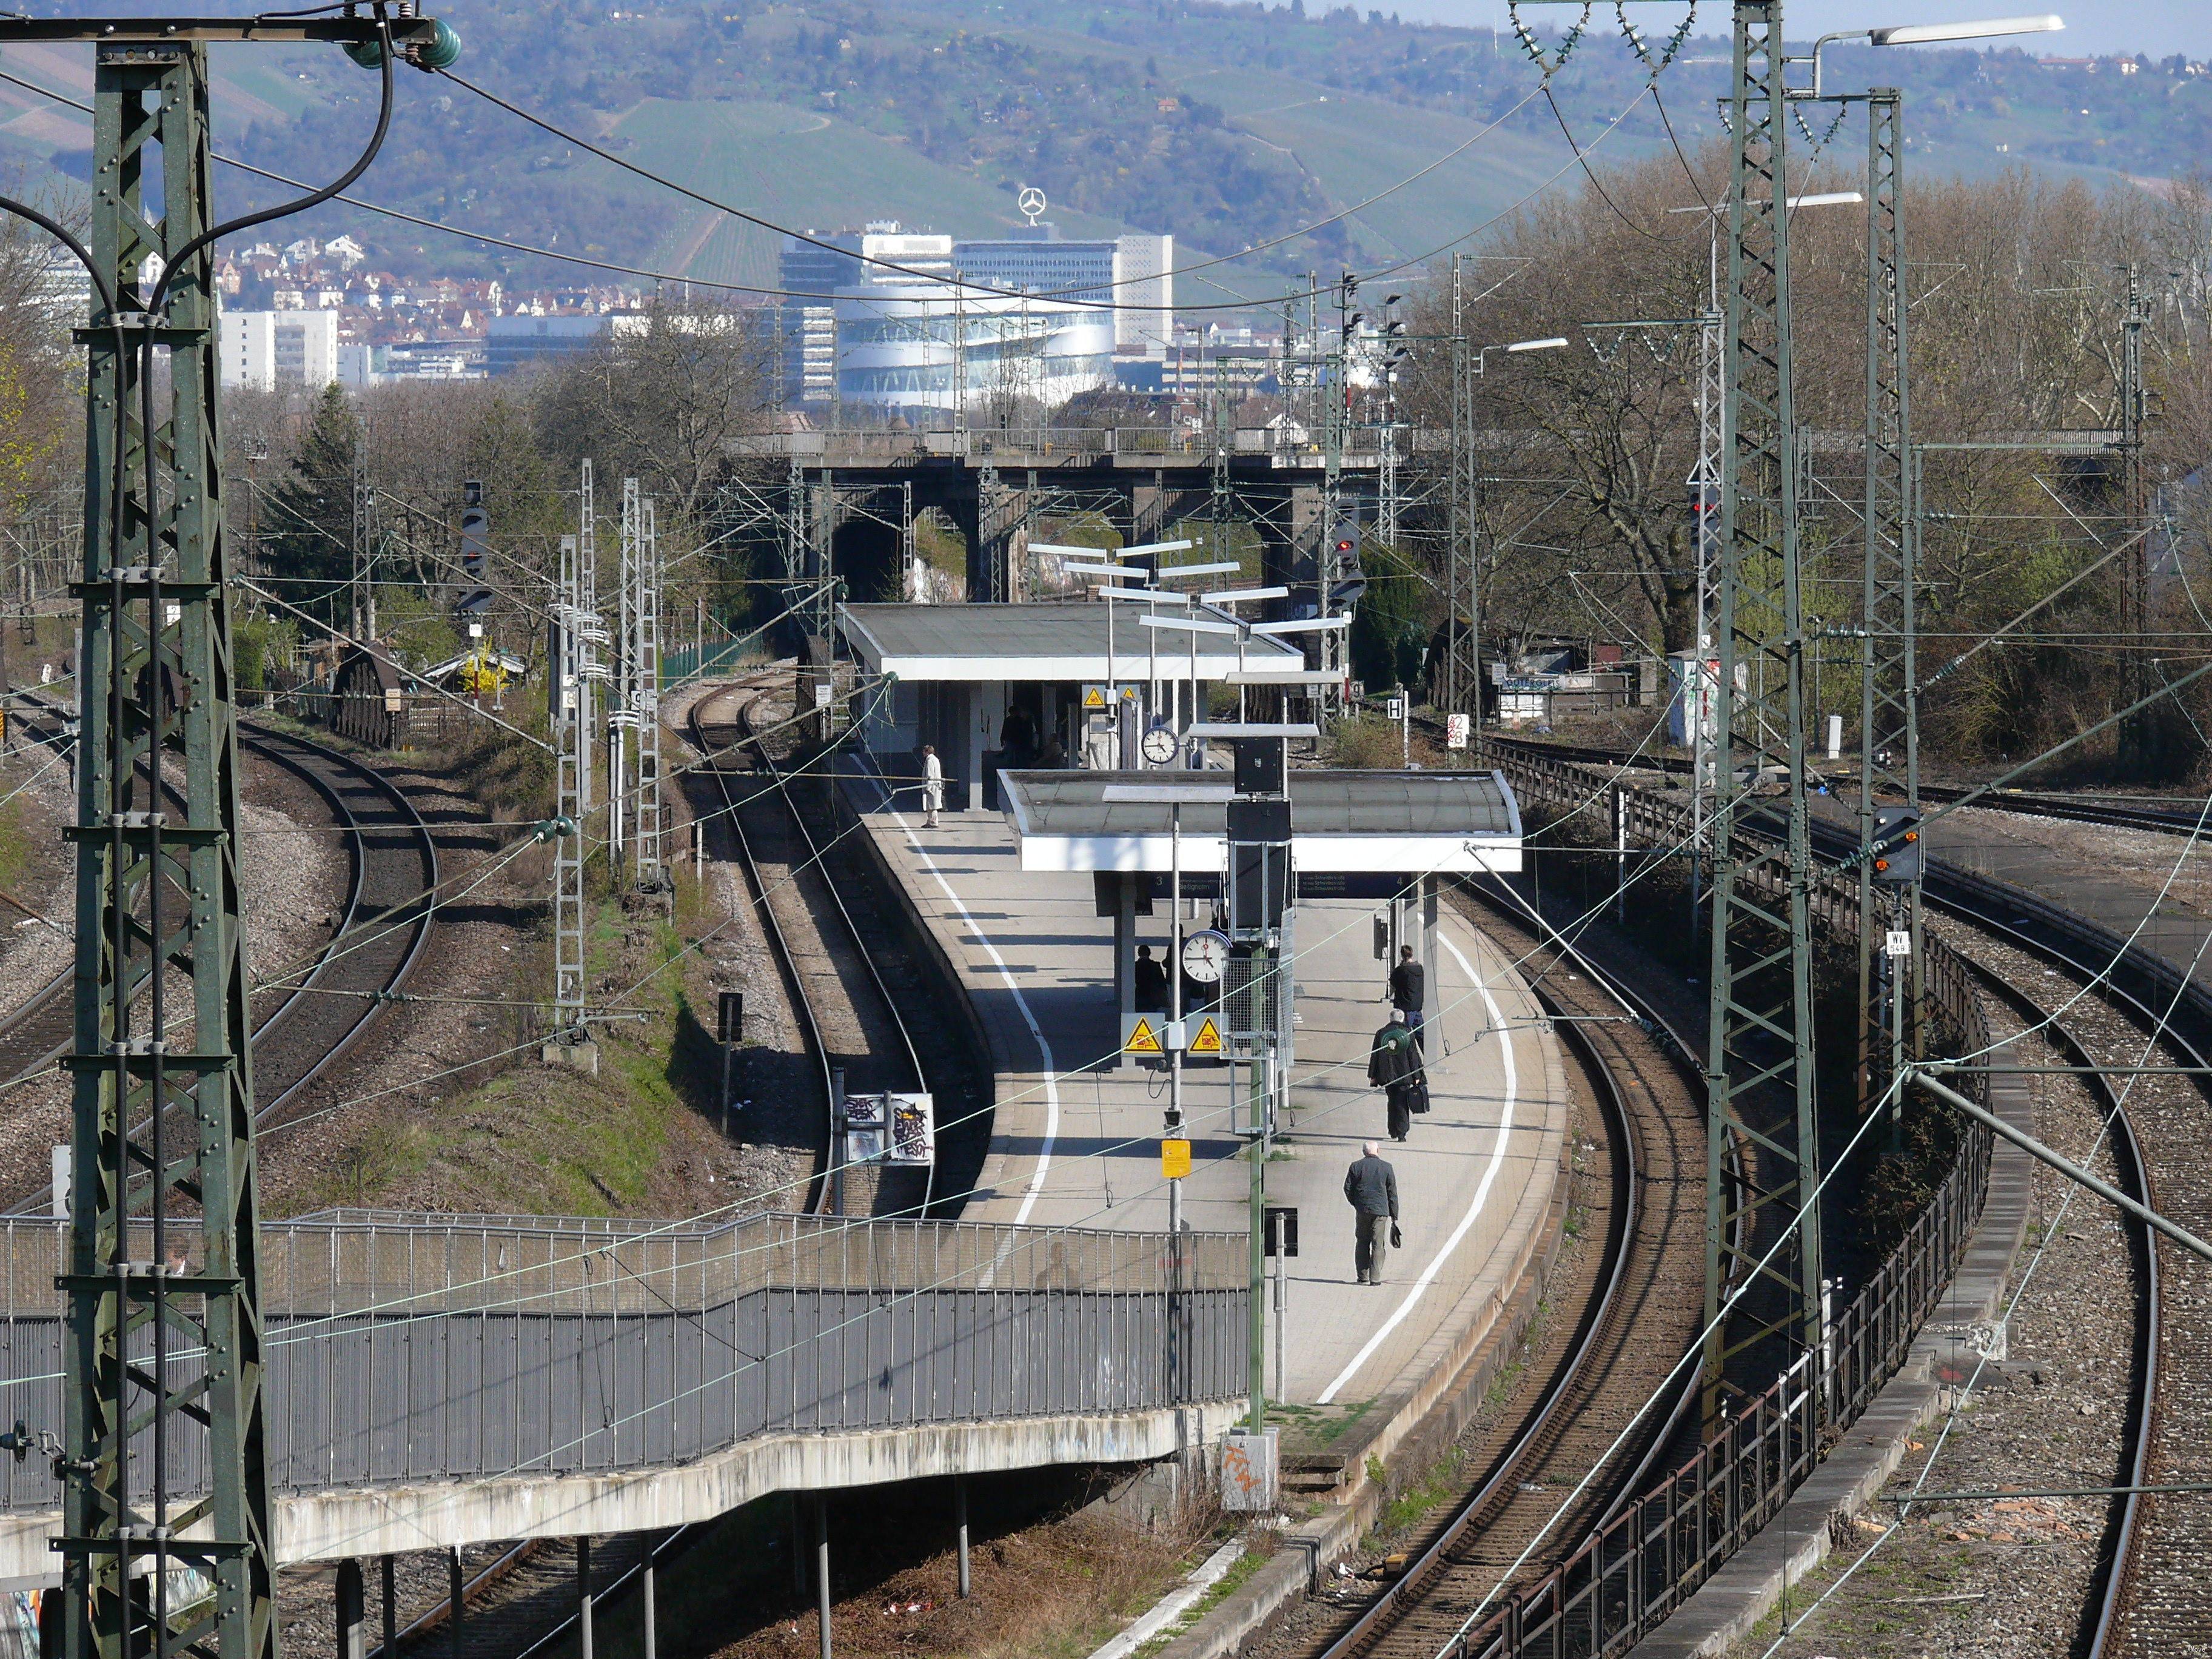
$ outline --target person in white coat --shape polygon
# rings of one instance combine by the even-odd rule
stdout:
[[[922,750],[923,764],[923,793],[927,828],[938,828],[939,815],[943,805],[945,787],[942,763],[933,745],[925,744]]]

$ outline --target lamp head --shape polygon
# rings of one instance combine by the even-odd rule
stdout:
[[[1875,46],[1896,46],[1937,43],[2063,30],[2063,19],[2054,13],[2004,18],[1895,26],[1869,30],[1868,38]]]

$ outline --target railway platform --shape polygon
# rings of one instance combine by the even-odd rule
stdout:
[[[1298,1210],[1301,1254],[1287,1264],[1282,1401],[1356,1411],[1460,1367],[1480,1349],[1550,1241],[1568,1143],[1568,1086],[1558,1043],[1510,958],[1459,915],[1442,916],[1426,1036],[1432,1107],[1403,1145],[1388,1141],[1382,1096],[1364,1082],[1369,1042],[1387,1015],[1383,965],[1372,958],[1370,902],[1306,899],[1297,908],[1295,1053],[1288,1117],[1267,1171],[1267,1202]],[[1114,919],[1097,915],[1091,878],[1082,872],[1024,871],[1014,831],[997,811],[945,812],[934,830],[854,761],[844,781],[861,823],[960,976],[990,1036],[997,1086],[992,1140],[969,1218],[1072,1226],[1161,1229],[1168,1218],[1158,1151],[1169,1082],[1163,1072],[1117,1068],[1120,1030],[1113,991]],[[1248,1224],[1250,1176],[1223,1066],[1187,1069],[1184,1107],[1193,1154],[1183,1215],[1193,1229],[1237,1231]],[[1366,1138],[1379,1139],[1399,1178],[1404,1241],[1379,1288],[1357,1283],[1343,1174]],[[1152,920],[1158,949],[1170,927],[1164,914]],[[1270,1311],[1270,1396],[1277,1331]]]

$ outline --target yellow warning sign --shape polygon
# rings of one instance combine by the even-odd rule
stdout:
[[[1163,1179],[1174,1180],[1189,1176],[1192,1168],[1191,1142],[1182,1139],[1166,1139],[1161,1142],[1161,1168]]]
[[[1162,1055],[1164,1052],[1159,1030],[1148,1015],[1135,1015],[1123,1045],[1124,1052],[1133,1054]]]
[[[1109,688],[1103,684],[1085,684],[1083,689],[1082,707],[1086,710],[1103,710],[1109,706]]]
[[[1203,1018],[1186,1051],[1192,1055],[1220,1055],[1223,1052],[1223,1042],[1214,1019],[1209,1016]]]

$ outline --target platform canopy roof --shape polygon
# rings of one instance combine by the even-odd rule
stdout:
[[[1318,770],[1294,770],[1289,775],[1293,860],[1301,874],[1510,872],[1522,868],[1522,826],[1517,803],[1502,776],[1495,773]],[[1172,815],[1180,810],[1182,867],[1192,872],[1221,871],[1227,806],[1221,801],[1167,802],[1107,799],[1108,791],[1137,786],[1229,786],[1226,772],[1164,769],[1140,772],[1066,770],[1001,772],[1001,797],[1020,842],[1024,870],[1166,872],[1173,866]]]
[[[1099,684],[1193,678],[1193,647],[1196,653],[1195,678],[1202,681],[1299,682],[1309,678],[1301,649],[1272,636],[1146,627],[1141,619],[1149,612],[1166,619],[1187,615],[1181,604],[1112,600],[1110,665],[1109,602],[1095,599],[1053,604],[856,604],[840,607],[839,629],[866,669],[910,681],[978,683],[1029,681]],[[1197,605],[1189,614],[1216,627],[1234,623],[1228,614]]]

